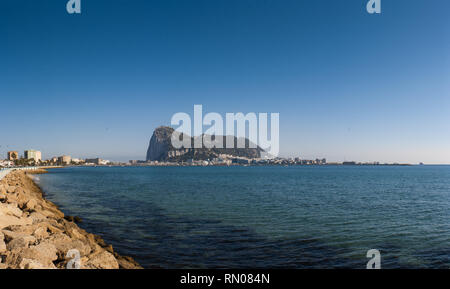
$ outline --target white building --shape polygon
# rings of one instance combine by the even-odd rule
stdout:
[[[34,162],[38,162],[42,160],[42,155],[40,151],[32,150],[26,150],[24,153],[24,158],[27,159],[32,159],[36,161]]]

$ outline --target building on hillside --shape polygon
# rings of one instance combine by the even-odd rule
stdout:
[[[24,153],[24,158],[27,159],[32,159],[38,162],[42,160],[42,155],[40,151],[32,150],[26,150]]]
[[[9,151],[7,154],[7,160],[12,161],[16,160],[20,157],[19,156],[17,151]]]

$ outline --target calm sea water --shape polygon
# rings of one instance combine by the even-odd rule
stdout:
[[[132,256],[146,268],[365,268],[367,261],[366,254],[369,249],[381,250],[382,268],[450,268],[450,166],[377,167],[335,166],[304,166],[300,167],[207,167],[75,168],[52,169],[49,174],[39,176],[39,183],[49,199],[58,205],[67,215],[79,215],[84,221],[79,225],[88,231],[103,236],[119,253]]]

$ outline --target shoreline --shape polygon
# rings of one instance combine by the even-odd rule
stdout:
[[[120,255],[114,251],[112,245],[106,243],[100,236],[87,232],[75,223],[79,218],[65,215],[55,204],[45,198],[44,193],[40,187],[35,183],[30,175],[48,173],[44,169],[32,171],[12,171],[0,181],[0,269],[64,269],[71,265],[83,269],[143,269],[140,265],[130,257]]]
[[[166,162],[168,163],[150,164],[126,164],[118,165],[120,164],[108,165],[97,165],[93,166],[89,165],[71,165],[55,167],[42,167],[43,169],[64,168],[105,168],[109,167],[120,168],[130,168],[153,167],[412,167],[435,166],[450,166],[450,164],[422,164],[424,165],[416,164],[381,164],[377,165],[373,164],[359,164],[351,165],[337,164],[331,163],[320,165],[313,164],[313,165],[285,164],[228,164],[230,165],[222,164],[212,164],[204,165],[198,164],[178,163],[174,163]]]

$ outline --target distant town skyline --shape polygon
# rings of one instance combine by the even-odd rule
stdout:
[[[324,158],[332,162],[339,161],[442,164],[450,164],[450,36],[449,1],[384,1],[381,15],[371,15],[366,12],[367,1],[356,0],[278,1],[206,1],[136,0],[132,5],[125,1],[108,1],[108,5],[97,1],[83,1],[83,14],[71,15],[66,12],[64,2],[57,6],[54,1],[12,1],[6,0],[0,11],[0,35],[4,41],[0,47],[2,120],[0,143],[0,159],[6,158],[8,151],[40,150],[44,159],[66,155],[78,158],[100,158],[119,161],[144,158],[153,129],[161,125],[169,125],[171,116],[178,112],[191,112],[193,104],[202,104],[206,112],[276,112],[280,114],[280,157]]]
[[[127,159],[124,157],[120,159],[105,160],[104,157],[95,156],[81,157],[73,157],[67,154],[55,154],[50,157],[42,157],[42,152],[34,150],[25,150],[23,154],[16,151],[7,151],[5,157],[0,156],[0,160],[11,161],[15,159],[35,159],[35,161],[49,161],[70,164],[73,159],[77,164],[81,161],[85,161],[88,163],[98,163],[102,162],[105,164],[110,162],[115,163],[131,163],[131,164],[139,162],[141,163],[145,162],[145,158],[140,157],[136,158]],[[415,163],[413,162],[391,161],[393,162],[376,160],[350,160],[346,159],[340,160],[332,160],[328,162],[326,158],[322,157],[288,156],[280,156],[275,158],[278,159],[294,160],[298,162],[302,161],[305,164],[312,164],[312,162],[319,164],[334,164],[338,163],[343,164],[348,164],[352,163],[357,164],[374,164],[378,165],[387,164],[417,164],[440,165],[438,164],[450,165],[447,163],[427,163],[419,162]],[[33,154],[29,155],[31,151]]]

